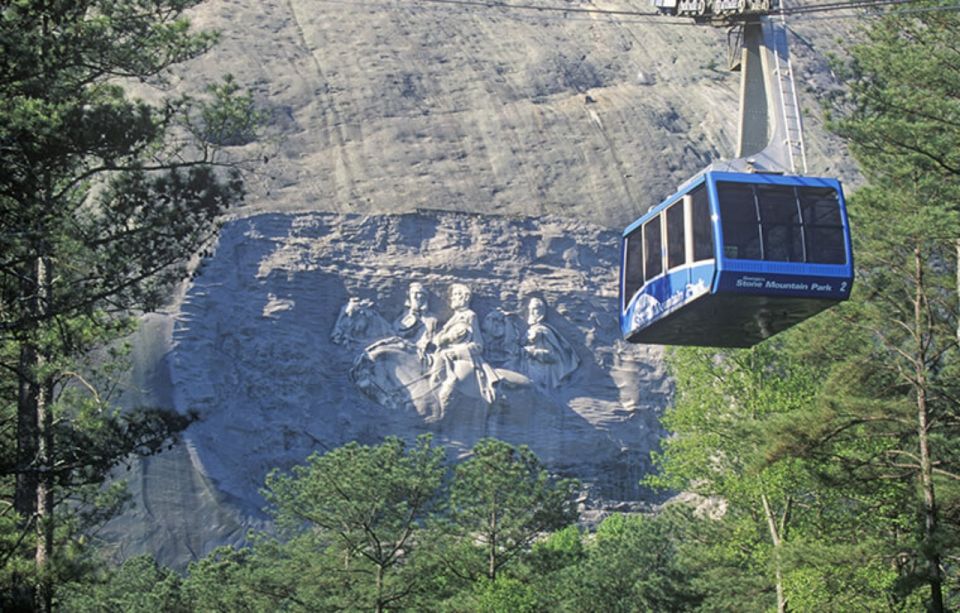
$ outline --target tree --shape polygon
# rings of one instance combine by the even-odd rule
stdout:
[[[416,565],[420,531],[439,500],[445,467],[443,449],[431,446],[429,437],[425,436],[409,449],[399,438],[391,437],[375,447],[362,446],[354,442],[324,454],[312,454],[305,465],[294,467],[289,473],[273,472],[268,476],[264,493],[271,505],[284,542],[260,541],[254,550],[272,563],[298,567],[298,572],[286,575],[290,596],[301,606],[320,608],[385,610],[398,607],[414,598],[426,582]],[[316,577],[315,584],[300,582],[302,576]]]
[[[51,608],[58,521],[54,509],[78,509],[76,501],[66,504],[69,495],[99,483],[111,468],[131,453],[154,453],[184,422],[156,410],[122,414],[108,409],[89,372],[89,352],[129,332],[132,311],[157,307],[184,272],[183,261],[214,236],[217,217],[243,194],[239,171],[222,163],[221,146],[251,136],[255,118],[249,97],[240,96],[231,80],[210,90],[209,102],[165,96],[156,104],[128,98],[121,83],[136,81],[160,86],[168,68],[207,51],[215,36],[191,33],[183,13],[199,0],[15,0],[0,7],[0,227],[0,366],[6,375],[0,388],[4,456],[0,468],[6,514],[16,514],[11,549],[2,552],[8,592],[35,593],[39,609]],[[33,568],[23,562],[19,549],[32,544]]]
[[[769,467],[764,465],[762,454],[763,427],[776,417],[801,409],[810,392],[804,377],[793,377],[793,365],[778,363],[776,353],[766,344],[750,350],[719,353],[701,350],[677,351],[671,355],[671,370],[677,378],[677,401],[665,414],[664,425],[676,435],[664,442],[662,454],[654,456],[661,469],[660,475],[649,480],[652,484],[693,492],[704,497],[721,497],[731,505],[729,511],[732,522],[738,516],[752,518],[766,528],[767,539],[743,544],[754,550],[753,556],[766,557],[771,550],[778,611],[786,610],[787,597],[784,586],[783,569],[776,560],[792,526],[794,501],[802,489],[796,488],[795,473],[789,466]]]
[[[785,453],[816,466],[819,478],[826,484],[847,492],[862,503],[848,508],[848,513],[872,508],[871,514],[862,513],[860,530],[878,542],[878,553],[898,572],[898,595],[907,597],[921,586],[927,586],[930,610],[948,610],[948,577],[943,568],[956,549],[959,536],[953,519],[960,508],[960,446],[960,390],[957,385],[956,296],[953,285],[951,242],[929,237],[946,219],[935,207],[918,207],[916,203],[936,187],[878,178],[851,199],[858,212],[859,278],[853,299],[828,318],[834,330],[842,328],[847,339],[842,352],[830,352],[832,365],[824,381],[823,400],[807,419],[785,425],[775,437],[783,448],[772,453]]]
[[[929,10],[903,14],[893,14],[871,21],[862,30],[864,40],[849,49],[849,60],[834,62],[836,70],[849,87],[831,99],[827,110],[831,128],[846,139],[862,170],[876,187],[905,185],[913,198],[912,208],[927,210],[933,224],[922,233],[929,239],[954,239],[955,259],[960,261],[960,233],[957,226],[957,215],[960,209],[960,73],[957,69],[960,52],[953,43],[960,34],[960,19],[950,10],[938,11],[937,2],[929,2]],[[960,269],[956,268],[956,289],[960,293]]]
[[[184,602],[197,610],[218,611],[282,609],[296,611],[341,610],[545,610],[562,604],[560,584],[565,572],[584,559],[579,529],[568,524],[577,516],[572,502],[577,486],[572,480],[552,478],[529,449],[489,439],[479,441],[468,460],[457,466],[450,481],[443,448],[432,447],[429,435],[409,446],[393,436],[373,447],[353,442],[324,454],[316,453],[287,472],[276,470],[269,473],[264,490],[277,531],[251,534],[252,546],[238,551],[224,546],[192,565],[181,589]]]
[[[322,578],[299,573],[298,569],[280,568],[250,548],[236,549],[226,546],[215,549],[205,557],[190,564],[182,585],[182,599],[189,610],[208,613],[233,613],[237,611],[258,611],[283,610],[284,606],[290,604],[287,598],[293,591],[296,582],[309,583],[322,582]],[[278,585],[273,579],[283,575],[282,585]],[[283,574],[292,569],[294,574]]]
[[[189,611],[181,595],[181,579],[176,573],[160,566],[150,556],[137,556],[126,561],[116,569],[111,569],[95,582],[82,582],[65,585],[60,601],[61,609],[79,613],[153,613],[159,611],[173,613]]]
[[[926,10],[877,18],[863,29],[864,38],[850,49],[850,60],[838,66],[850,88],[831,105],[834,129],[849,140],[851,150],[870,182],[850,200],[858,252],[858,290],[852,302],[839,311],[841,322],[858,341],[836,362],[829,383],[833,398],[812,428],[792,431],[794,449],[808,457],[835,457],[844,468],[832,477],[853,490],[875,494],[905,487],[898,504],[885,505],[898,529],[885,530],[886,554],[900,572],[902,593],[909,594],[920,584],[929,587],[929,609],[942,612],[947,606],[945,564],[957,542],[954,518],[958,502],[958,392],[956,384],[958,326],[957,297],[960,285],[960,123],[960,51],[954,43],[960,33],[960,19],[954,11],[939,11],[935,2]]]
[[[579,564],[567,568],[560,586],[562,596],[559,600],[561,609],[570,612],[590,610],[613,612],[651,611],[677,611],[692,610],[700,603],[701,597],[697,591],[696,576],[691,566],[683,559],[682,546],[704,520],[696,518],[688,509],[673,505],[652,516],[611,515],[600,524],[593,538],[585,547],[586,557]]]
[[[734,565],[764,571],[775,590],[778,611],[787,611],[789,597],[782,557],[798,521],[798,501],[809,497],[814,487],[809,474],[800,463],[787,456],[771,463],[766,453],[770,429],[806,410],[814,400],[817,390],[817,373],[781,351],[779,343],[768,341],[749,350],[716,351],[701,349],[681,349],[670,353],[669,365],[676,382],[675,404],[664,413],[663,424],[673,435],[662,442],[662,452],[653,454],[660,473],[647,479],[648,484],[663,488],[689,492],[707,498],[720,498],[728,505],[725,521],[743,526],[741,546],[750,558]]]
[[[952,11],[936,11],[937,3],[929,2],[931,10],[887,15],[870,21],[860,30],[864,36],[853,38],[857,43],[849,47],[849,58],[834,64],[848,88],[830,100],[829,111],[833,128],[848,140],[852,153],[869,177],[913,177],[919,174],[928,177],[934,183],[956,189],[960,180],[960,74],[957,68],[960,51],[953,43],[960,34],[960,18]],[[923,206],[940,206],[945,209],[956,209],[956,200],[949,202],[924,202]]]
[[[503,567],[528,550],[536,538],[545,532],[564,527],[576,518],[575,496],[579,485],[575,480],[553,478],[534,454],[525,446],[514,447],[507,443],[493,439],[482,439],[472,448],[470,457],[456,467],[451,490],[446,529],[453,541],[456,554],[448,555],[448,568],[459,577],[472,581],[482,578],[494,582]]]
[[[303,465],[269,473],[264,491],[277,527],[276,535],[264,532],[252,535],[253,546],[238,552],[224,547],[191,566],[183,587],[186,602],[200,610],[223,611],[277,607],[292,610],[414,609],[419,610],[538,610],[557,601],[543,591],[555,587],[543,577],[575,564],[580,558],[579,532],[574,526],[535,545],[528,565],[511,564],[514,574],[498,572],[530,551],[535,539],[574,520],[573,495],[577,487],[573,481],[552,479],[529,449],[491,440],[478,442],[470,459],[458,466],[449,484],[444,449],[433,447],[426,435],[410,447],[394,436],[373,447],[353,442],[324,454],[312,454]]]

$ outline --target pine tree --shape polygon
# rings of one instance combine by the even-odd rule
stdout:
[[[939,612],[948,608],[944,565],[957,536],[947,520],[959,505],[956,484],[960,471],[957,441],[960,414],[956,381],[958,333],[957,298],[960,287],[960,105],[960,50],[955,43],[960,32],[960,16],[933,3],[924,10],[885,16],[863,28],[864,40],[850,49],[851,59],[839,68],[851,87],[832,104],[833,126],[848,142],[870,185],[855,194],[851,202],[858,257],[859,291],[853,302],[840,312],[852,335],[862,340],[841,359],[832,380],[837,397],[831,417],[807,435],[808,449],[817,449],[817,435],[823,453],[856,439],[875,442],[845,462],[852,475],[848,483],[886,489],[885,481],[902,481],[918,494],[900,514],[913,527],[912,555],[905,555],[900,542],[896,560],[905,594],[923,584],[929,588],[929,609]]]
[[[551,475],[532,451],[525,446],[516,446],[494,439],[482,439],[472,448],[470,457],[456,467],[451,489],[447,528],[459,552],[448,558],[450,570],[461,577],[473,581],[483,578],[494,582],[503,567],[527,552],[538,535],[566,526],[576,518],[575,497],[579,485],[573,479],[558,479]]]
[[[426,435],[409,448],[399,439],[391,436],[378,446],[362,446],[353,442],[325,454],[312,454],[304,465],[296,466],[288,473],[273,471],[268,476],[264,492],[281,532],[281,539],[261,538],[254,548],[257,558],[264,561],[258,580],[286,600],[314,610],[364,609],[378,611],[400,608],[417,596],[429,579],[416,569],[423,526],[439,501],[445,468],[443,448],[433,447]],[[299,581],[304,576],[313,577],[308,583]]]
[[[232,80],[212,89],[206,102],[168,96],[153,104],[127,96],[122,84],[136,82],[160,86],[169,67],[205,52],[216,39],[212,34],[191,32],[183,13],[198,0],[17,0],[0,6],[0,233],[0,354],[4,456],[0,465],[7,518],[13,512],[11,549],[1,552],[9,593],[34,594],[39,609],[52,607],[60,522],[54,509],[80,508],[69,497],[84,490],[87,503],[110,469],[131,453],[151,453],[184,424],[183,419],[158,410],[121,414],[109,408],[84,363],[93,348],[104,347],[130,331],[131,313],[160,305],[171,284],[184,276],[183,261],[214,235],[218,215],[243,196],[240,172],[221,161],[222,145],[251,137],[255,118],[249,97],[239,95]],[[33,564],[25,564],[19,550],[26,544],[32,551]]]

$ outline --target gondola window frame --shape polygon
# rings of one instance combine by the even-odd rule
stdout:
[[[840,194],[832,187],[761,185],[719,179],[715,185],[722,237],[721,250],[726,259],[815,264],[846,264],[846,246],[843,238],[844,230],[840,210]],[[792,215],[786,224],[784,214],[785,203],[776,204],[775,198],[789,199]],[[776,237],[774,231],[787,228],[787,236],[791,242],[784,253],[783,236]]]
[[[643,286],[645,282],[644,271],[644,251],[642,235],[643,229],[641,225],[625,236],[623,250],[623,263],[625,272],[623,279],[621,310],[625,310],[633,297]]]
[[[648,281],[664,273],[663,251],[663,225],[661,221],[661,214],[657,214],[643,224],[644,279]]]

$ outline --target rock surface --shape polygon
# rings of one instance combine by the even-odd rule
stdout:
[[[527,218],[426,211],[405,215],[265,214],[232,221],[224,227],[215,253],[204,262],[184,298],[173,327],[157,318],[142,334],[152,336],[155,349],[170,341],[167,357],[141,355],[141,390],[154,389],[157,402],[165,393],[179,411],[197,410],[201,420],[189,428],[182,446],[147,461],[140,470],[134,511],[111,527],[118,533],[134,531],[143,546],[156,548],[167,561],[182,564],[218,544],[242,542],[246,527],[263,526],[261,487],[268,471],[301,462],[313,451],[330,449],[352,440],[374,444],[390,433],[409,439],[429,431],[455,460],[485,435],[528,446],[556,472],[583,479],[591,509],[656,499],[637,483],[650,466],[649,453],[663,434],[657,419],[671,392],[657,348],[626,345],[619,340],[617,316],[617,234],[597,226],[553,217]],[[547,322],[576,354],[577,367],[554,388],[525,384],[500,387],[494,404],[455,393],[441,419],[427,419],[411,406],[380,406],[351,381],[350,372],[360,351],[377,337],[335,340],[332,334],[340,309],[352,297],[369,301],[388,322],[402,314],[408,285],[421,282],[441,322],[452,313],[441,298],[452,283],[466,283],[473,291],[471,306],[480,318],[493,311],[522,315],[531,297],[547,304]]]
[[[317,211],[349,213],[409,212],[421,208],[532,216],[554,214],[618,228],[630,222],[711,161],[732,155],[736,142],[739,73],[726,71],[727,43],[725,30],[662,17],[568,13],[435,3],[427,1],[209,0],[193,10],[195,26],[221,30],[221,41],[212,51],[186,66],[174,86],[190,93],[230,72],[253,93],[268,122],[265,141],[235,150],[237,159],[259,160],[249,178],[251,196],[242,212]],[[836,85],[822,54],[837,51],[835,39],[851,21],[791,21],[791,44],[801,106],[805,112],[807,153],[811,173],[852,177],[853,170],[835,140],[824,135],[818,116],[819,100]],[[537,0],[519,4],[588,9],[652,11],[645,1],[625,0],[581,3],[571,0]]]
[[[725,71],[726,41],[722,30],[657,18],[509,10],[486,6],[379,0],[208,0],[192,11],[195,26],[221,30],[221,43],[170,80],[172,90],[195,94],[227,71],[252,92],[268,120],[263,141],[231,149],[232,158],[249,166],[247,202],[224,228],[217,247],[167,314],[150,316],[136,338],[132,379],[125,402],[199,410],[202,420],[188,430],[184,444],[135,466],[130,481],[135,505],[104,531],[122,556],[150,550],[166,563],[182,566],[221,543],[243,543],[247,529],[266,526],[259,489],[267,472],[354,439],[373,444],[386,435],[431,432],[457,457],[482,435],[530,445],[554,470],[579,477],[589,485],[585,515],[601,517],[605,509],[628,510],[654,499],[637,485],[661,434],[658,418],[670,395],[659,348],[623,345],[617,335],[617,231],[711,161],[732,154],[735,138],[739,75]],[[333,343],[333,325],[350,296],[369,301],[388,323],[400,316],[411,281],[423,282],[440,323],[449,319],[444,293],[453,282],[467,283],[473,291],[472,307],[481,319],[498,309],[522,321],[531,296],[545,300],[548,323],[571,345],[579,363],[575,371],[551,391],[509,390],[493,405],[460,399],[439,420],[427,420],[415,410],[382,407],[354,385],[349,374],[365,343]],[[843,24],[810,21],[793,23],[792,51],[805,118],[810,173],[856,178],[850,163],[816,118],[817,99],[837,86],[822,60]],[[542,1],[545,6],[647,10],[645,2]]]

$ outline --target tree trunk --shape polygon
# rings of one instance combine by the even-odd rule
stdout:
[[[49,385],[41,385],[37,401],[37,419],[39,426],[38,466],[41,472],[37,481],[36,495],[37,499],[37,512],[35,562],[39,577],[37,589],[38,610],[45,612],[52,611],[53,586],[49,576],[49,563],[53,554],[54,528],[54,491],[53,466],[53,420],[50,402],[51,397]]]
[[[36,590],[37,609],[45,613],[52,610],[53,586],[49,574],[50,561],[53,554],[54,520],[54,483],[53,470],[54,456],[53,443],[52,386],[50,374],[43,372],[48,362],[46,351],[42,348],[34,353],[34,363],[31,369],[36,380],[36,393],[31,396],[35,418],[36,454],[34,488],[36,515],[36,530],[35,563],[38,579]],[[36,259],[36,314],[39,320],[49,312],[52,279],[50,259],[43,253]]]
[[[956,292],[959,301],[960,299],[960,238],[955,239],[956,263]],[[960,342],[960,318],[958,318],[956,334],[958,342]]]
[[[14,498],[14,508],[26,525],[36,520],[37,503],[39,426],[36,407],[41,390],[37,368],[40,353],[37,345],[36,330],[25,330],[19,341],[17,430],[17,468]],[[28,317],[36,317],[42,309],[39,273],[43,270],[38,258],[21,272],[20,295],[30,297],[25,302]]]
[[[37,588],[37,608],[41,611],[51,611],[53,601],[53,586],[48,575],[49,562],[53,554],[53,530],[54,526],[53,505],[53,413],[49,404],[49,386],[41,386],[41,392],[37,399],[37,420],[40,425],[39,448],[37,456],[40,470],[40,477],[37,481],[37,545],[34,557],[40,579]]]
[[[920,472],[923,500],[924,522],[924,537],[928,545],[924,549],[927,558],[931,596],[931,611],[935,613],[942,613],[944,609],[942,590],[942,584],[941,561],[938,547],[933,542],[936,537],[938,518],[934,486],[932,478],[932,465],[929,444],[929,418],[927,411],[926,390],[919,386],[917,391],[918,427],[921,467]]]
[[[382,613],[385,609],[383,601],[383,589],[384,571],[383,566],[377,565],[375,578],[376,582],[376,596],[375,609],[376,613]]]
[[[14,501],[15,510],[27,525],[35,520],[36,508],[38,439],[39,429],[36,410],[39,388],[34,371],[37,359],[37,350],[32,340],[21,342],[19,361],[19,389],[17,419],[17,468]]]
[[[53,544],[53,450],[52,415],[50,409],[52,390],[51,377],[43,372],[47,359],[35,328],[26,331],[20,342],[17,420],[17,470],[14,497],[15,509],[22,519],[24,530],[34,529],[35,535],[34,557],[37,582],[30,587],[35,607],[41,611],[50,611],[52,604],[52,586],[47,575]],[[52,276],[49,261],[41,247],[30,269],[23,276],[21,283],[23,294],[29,297],[27,317],[39,322],[48,311]]]
[[[496,577],[496,564],[497,558],[496,554],[497,538],[497,526],[498,520],[496,510],[491,511],[490,523],[491,531],[488,546],[488,579],[491,581],[495,581]]]
[[[783,528],[778,526],[776,518],[765,494],[761,494],[761,500],[768,527],[769,532],[774,551],[774,561],[775,583],[777,598],[777,609],[778,613],[787,613],[788,609],[787,602],[787,598],[785,593],[782,568],[780,560]],[[784,523],[786,520],[786,512],[785,510]]]
[[[930,420],[927,395],[924,317],[924,287],[923,258],[919,246],[914,248],[915,264],[914,332],[917,343],[916,353],[914,359],[918,428],[918,441],[920,456],[920,482],[923,500],[924,526],[924,538],[927,546],[923,548],[927,563],[931,596],[930,610],[936,613],[942,613],[944,609],[942,586],[941,562],[938,548],[933,542],[936,537],[938,517],[933,479],[929,437]]]
[[[18,370],[18,398],[16,428],[16,467],[14,501],[14,509],[20,518],[18,527],[25,534],[36,530],[37,513],[38,459],[38,439],[39,429],[37,421],[36,402],[40,390],[34,372],[37,357],[37,350],[31,339],[20,343]],[[23,601],[34,603],[37,591],[35,583],[25,581],[17,572],[12,578],[13,587]]]

